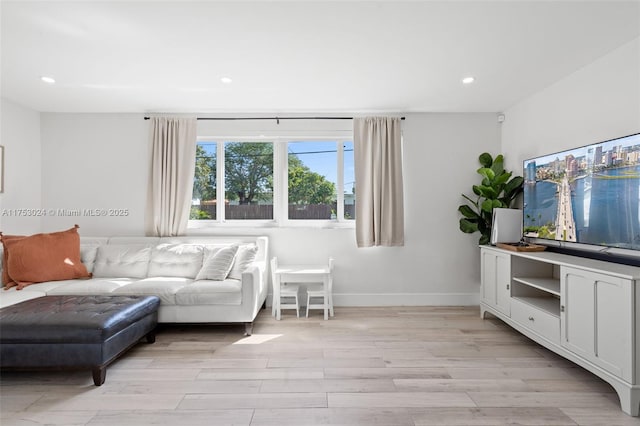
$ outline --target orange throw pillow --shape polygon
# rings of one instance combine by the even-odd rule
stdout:
[[[7,263],[8,265],[8,250],[4,242],[13,239],[18,239],[25,238],[25,236],[7,235],[3,235],[0,231],[0,237],[3,245],[2,282],[3,287],[6,286],[6,289],[16,285],[9,277]],[[8,285],[12,283],[14,285]]]
[[[5,250],[8,254],[5,268],[11,281],[17,283],[18,291],[31,283],[81,278],[87,278],[91,276],[80,259],[80,238],[77,231],[78,225],[66,231],[43,234],[37,234],[22,238],[3,239]],[[7,287],[12,287],[10,282]]]

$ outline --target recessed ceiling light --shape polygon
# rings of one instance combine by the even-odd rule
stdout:
[[[470,76],[462,79],[462,83],[465,84],[470,84],[474,82],[475,80],[475,78]]]
[[[222,83],[226,84],[230,84],[232,81],[232,79],[228,77],[223,77],[220,79]]]
[[[55,83],[55,79],[53,77],[47,76],[41,76],[41,81],[42,81],[49,84],[53,84]]]

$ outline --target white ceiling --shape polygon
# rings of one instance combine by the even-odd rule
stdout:
[[[45,2],[1,1],[1,96],[39,111],[72,112],[211,112],[216,113],[295,112],[334,113],[431,111],[442,112],[500,111],[570,74],[640,35],[640,1],[408,1],[320,1],[276,2],[272,1],[198,2],[173,1]],[[460,78],[472,74],[477,80],[472,86],[462,86]],[[58,83],[49,86],[38,79],[43,75],[53,76]],[[225,86],[219,78],[230,76],[234,83]]]

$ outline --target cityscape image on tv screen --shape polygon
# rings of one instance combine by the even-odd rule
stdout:
[[[640,250],[640,134],[628,136],[536,158],[524,161],[524,195],[523,223],[525,236],[538,238]]]

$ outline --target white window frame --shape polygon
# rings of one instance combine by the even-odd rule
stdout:
[[[223,219],[225,206],[224,201],[226,192],[224,174],[224,167],[216,167],[217,196],[215,220],[188,220],[188,229],[195,229],[225,227],[257,228],[280,227],[345,228],[355,228],[355,219],[344,219],[344,144],[353,140],[352,136],[320,135],[308,136],[293,135],[285,137],[281,136],[273,137],[241,137],[235,136],[227,137],[223,136],[207,137],[202,136],[197,138],[197,143],[206,142],[216,142],[217,165],[225,165],[225,142],[269,143],[273,143],[274,160],[273,193],[273,219],[239,220],[231,220]],[[288,219],[288,142],[320,141],[335,142],[337,151],[336,165],[337,169],[336,196],[336,219],[319,220],[293,219]]]
[[[223,191],[217,193],[216,212],[217,218],[223,218],[225,213],[225,204],[226,186],[224,172],[224,166],[226,164],[225,149],[226,142],[263,143],[272,143],[273,145],[273,204],[273,219],[268,219],[230,220],[225,218],[221,220],[211,221],[218,224],[228,224],[228,226],[235,226],[244,227],[248,226],[259,227],[266,227],[273,226],[277,223],[276,202],[277,183],[276,172],[276,142],[271,138],[258,139],[254,138],[228,138],[216,140],[217,145],[216,148],[217,155],[220,160],[216,163],[224,165],[222,167],[216,167],[216,173],[218,181],[222,183],[221,187]]]
[[[288,138],[283,141],[282,148],[284,151],[283,161],[285,161],[284,166],[281,171],[284,184],[280,191],[283,195],[284,205],[281,210],[282,220],[283,225],[289,227],[355,227],[355,220],[344,219],[344,142],[351,142],[351,138],[340,138],[332,137],[328,138],[314,137],[308,137],[304,138]],[[337,170],[336,177],[336,219],[328,219],[324,220],[312,219],[289,219],[288,214],[288,153],[287,144],[290,142],[304,142],[306,141],[334,142],[337,152],[336,164]]]

